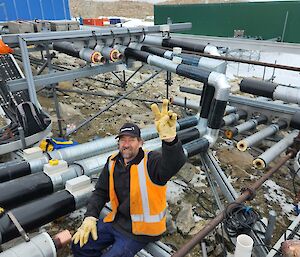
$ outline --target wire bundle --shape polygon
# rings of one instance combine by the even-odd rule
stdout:
[[[252,229],[253,231],[253,227],[256,222],[260,219],[260,216],[255,210],[250,207],[243,204],[236,204],[235,202],[236,206],[230,210],[228,210],[228,206],[225,211],[224,228],[229,237],[236,237],[241,234],[249,234]]]

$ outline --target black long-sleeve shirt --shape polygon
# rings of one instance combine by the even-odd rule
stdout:
[[[113,222],[113,227],[122,233],[134,238],[135,240],[147,242],[159,240],[159,236],[153,236],[133,235],[132,232],[130,212],[130,201],[129,197],[130,193],[130,168],[132,164],[139,164],[144,157],[144,152],[141,147],[137,156],[126,165],[120,153],[114,158],[116,161],[114,173],[114,185],[119,204],[116,216]],[[162,153],[155,151],[149,152],[148,156],[147,167],[150,179],[154,183],[160,185],[165,185],[171,177],[177,173],[184,164],[186,160],[181,143],[177,137],[170,143],[163,141],[162,146]],[[92,195],[87,206],[87,211],[85,216],[92,216],[98,218],[101,210],[108,201],[109,203],[109,178],[108,161],[100,175]]]

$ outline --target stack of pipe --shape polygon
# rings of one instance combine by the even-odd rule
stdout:
[[[66,160],[61,160],[53,164],[49,163],[44,165],[44,169],[39,172],[4,182],[0,184],[0,192],[6,192],[6,194],[0,194],[0,205],[2,208],[9,209],[13,208],[28,201],[39,198],[57,191],[63,189],[67,181],[80,176],[83,174],[89,177],[99,173],[103,168],[109,156],[116,152],[113,150],[88,158],[76,161],[72,164],[68,166]],[[184,145],[184,150],[187,156],[198,151],[199,147],[203,144],[203,151],[207,150],[208,144],[201,139],[204,133],[199,125],[194,127],[181,130],[177,132],[178,137]],[[144,148],[148,150],[159,150],[161,147],[161,141],[158,137],[145,142]],[[235,121],[231,119],[228,121],[232,122]],[[200,146],[196,144],[200,142]],[[195,142],[190,142],[195,140]]]
[[[53,220],[69,213],[86,205],[87,200],[91,194],[93,188],[89,178],[85,175],[84,175],[70,179],[71,177],[65,182],[67,189],[55,192],[50,195],[33,201],[29,199],[23,199],[31,202],[27,203],[22,202],[23,205],[10,210],[16,218],[20,224],[26,231],[37,228]],[[4,213],[4,215],[0,217],[0,237],[4,243],[20,235],[18,230],[13,222],[12,222],[7,213]],[[209,144],[200,138],[183,145],[184,152],[187,157],[190,157],[201,152],[207,151]],[[87,173],[100,172],[96,164],[94,164],[94,160],[90,159],[83,162],[80,164],[85,165],[83,172],[87,171]],[[20,186],[17,180],[12,180],[10,186],[15,187]],[[46,182],[49,187],[56,187],[51,183],[55,180],[50,181],[51,179]],[[94,165],[89,170],[86,170],[90,165]],[[40,192],[36,191],[33,193],[37,194]],[[69,175],[71,170],[67,170]],[[24,190],[23,195],[27,194]],[[60,177],[64,177],[63,173]],[[61,170],[56,173],[59,174]],[[29,191],[32,189],[27,188]]]
[[[254,129],[259,125],[264,123],[267,122],[268,118],[264,115],[260,115],[260,116],[251,119],[230,129],[228,129],[224,132],[226,137],[229,139],[231,139],[235,136],[241,133]]]
[[[119,50],[118,49],[103,45],[95,45],[97,46],[93,49],[96,51],[101,53],[104,58],[113,62],[115,62],[121,60],[123,58],[123,54],[119,52]]]
[[[116,135],[114,135],[82,144],[63,149],[57,150],[44,154],[36,158],[21,161],[17,161],[7,162],[0,165],[0,182],[4,182],[13,179],[35,173],[43,170],[44,165],[48,163],[50,159],[64,160],[68,163],[72,163],[77,160],[83,159],[94,156],[116,149],[117,147]],[[177,121],[176,128],[177,131],[181,130],[197,125],[198,119],[195,115],[190,117],[184,118]],[[158,136],[157,132],[154,126],[150,126],[141,130],[141,137],[145,140],[154,138]]]
[[[237,148],[241,151],[246,151],[248,147],[250,147],[260,142],[268,137],[273,135],[278,132],[278,131],[287,127],[287,122],[283,120],[279,120],[278,122],[272,124],[256,133],[255,133],[248,137],[242,140],[237,143]]]
[[[277,157],[289,147],[294,143],[294,139],[296,138],[299,133],[299,130],[293,130],[290,134],[286,136],[281,140],[277,143],[275,144],[258,157],[253,161],[253,165],[258,169],[263,169],[267,167],[267,165]]]
[[[134,49],[143,51],[168,59],[172,60],[177,63],[181,63],[193,66],[200,67],[204,67],[212,70],[217,72],[225,74],[226,70],[226,62],[209,58],[197,56],[198,55],[185,54],[181,53],[181,48],[177,47],[173,47],[173,51],[166,50],[159,48],[156,47],[143,45],[144,44],[130,43],[129,47]],[[210,49],[212,49],[212,46],[210,46]]]

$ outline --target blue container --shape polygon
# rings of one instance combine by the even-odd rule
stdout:
[[[69,0],[0,0],[0,21],[26,20],[32,20],[36,19],[45,20],[70,20],[71,18],[70,13]]]

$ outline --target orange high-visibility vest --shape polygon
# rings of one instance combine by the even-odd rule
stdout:
[[[143,160],[137,165],[131,165],[130,172],[130,212],[132,223],[132,233],[136,235],[145,235],[154,236],[161,235],[166,229],[166,185],[163,186],[154,184],[151,180],[148,173],[147,166],[148,153],[146,151]],[[116,160],[112,160],[115,156],[114,154],[109,161],[109,193],[112,210],[103,220],[105,222],[112,222],[115,217],[119,203],[114,187],[114,180],[113,176]]]

